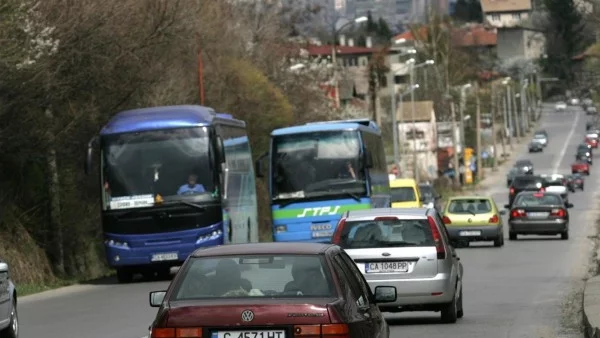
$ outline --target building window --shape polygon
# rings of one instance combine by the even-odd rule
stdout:
[[[500,15],[498,14],[493,14],[491,15],[492,21],[500,21]]]
[[[414,140],[414,136],[416,136],[417,139],[424,139],[425,135],[424,131],[415,129],[410,129],[410,130],[406,132],[406,139],[409,140]]]
[[[516,20],[520,20],[521,18],[521,13],[513,13],[512,16],[513,19]]]

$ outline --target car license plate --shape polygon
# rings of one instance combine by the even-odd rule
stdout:
[[[312,238],[325,238],[332,237],[333,235],[333,230],[330,230],[326,231],[313,231],[312,234]]]
[[[156,261],[165,261],[178,260],[178,253],[161,253],[159,254],[153,254],[151,260],[151,261],[155,262]]]
[[[527,213],[527,216],[533,218],[544,218],[548,217],[549,213],[547,212],[531,212]]]
[[[404,272],[408,272],[409,266],[409,262],[376,262],[372,263],[365,264],[365,273],[385,273]]]
[[[459,234],[461,236],[479,236],[481,235],[481,231],[460,231]]]
[[[220,331],[212,333],[211,338],[285,338],[285,330],[258,330],[254,331],[250,330],[248,331]]]

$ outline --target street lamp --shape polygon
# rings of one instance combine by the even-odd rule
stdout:
[[[295,64],[289,67],[289,70],[292,71],[297,71],[301,69],[305,68],[305,65],[301,63],[296,63],[298,64]]]
[[[502,84],[506,86],[506,99],[504,113],[504,120],[508,125],[504,124],[505,132],[506,134],[506,129],[508,129],[508,136],[509,144],[512,150],[513,123],[512,120],[512,115],[510,110],[511,102],[512,102],[511,95],[511,82],[512,80],[509,76],[502,81]]]
[[[332,55],[332,61],[334,72],[333,77],[334,75],[334,91],[336,108],[340,108],[339,89],[339,85],[337,77],[337,49],[336,42],[338,33],[348,26],[354,24],[360,23],[368,21],[368,18],[365,16],[361,16],[343,25],[338,29],[333,31]]]
[[[459,111],[461,123],[460,126],[460,135],[461,149],[464,154],[464,152],[466,147],[465,128],[464,123],[465,119],[464,114],[464,110],[466,103],[466,91],[470,88],[472,87],[471,83],[468,83],[461,86],[460,99],[460,104]]]
[[[413,143],[413,157],[414,177],[417,182],[419,181],[419,177],[417,161],[416,123],[415,118],[415,108],[414,89],[411,93],[412,119],[413,131],[412,129]],[[415,69],[429,65],[434,65],[435,61],[430,59],[420,64],[415,65],[416,61],[414,58],[412,58],[406,62],[410,67],[410,87],[414,86],[414,73]]]

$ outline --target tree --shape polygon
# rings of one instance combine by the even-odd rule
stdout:
[[[576,55],[585,45],[587,38],[582,33],[586,25],[582,20],[582,16],[573,0],[544,0],[544,4],[548,14],[546,26],[544,28],[546,39],[546,58],[542,58],[541,65],[546,72],[560,78],[568,84],[572,83],[574,79],[572,57]]]
[[[379,18],[377,26],[377,37],[384,41],[386,42],[384,43],[389,43],[393,36],[393,34],[390,28],[387,23],[383,18]]]

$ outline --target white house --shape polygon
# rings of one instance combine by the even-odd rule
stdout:
[[[437,130],[435,113],[433,101],[420,101],[414,102],[414,115],[410,100],[406,101],[402,106],[397,108],[397,117],[402,167],[406,167],[408,172],[404,176],[410,176],[413,171],[415,157],[417,162],[417,166],[422,178],[426,177],[430,179],[437,177]]]

